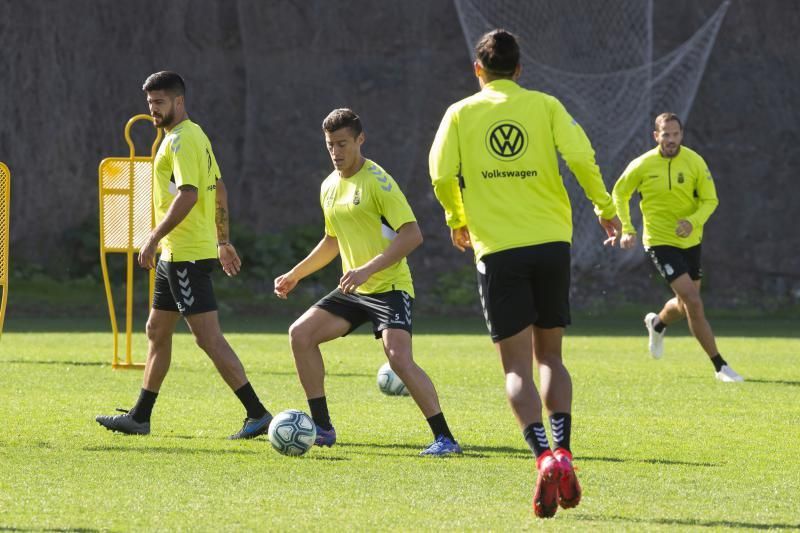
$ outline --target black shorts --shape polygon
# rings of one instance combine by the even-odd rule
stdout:
[[[703,275],[701,264],[701,244],[685,249],[667,245],[652,246],[644,250],[648,256],[649,256],[658,272],[670,283],[682,275],[688,273],[691,279],[696,281],[702,279]]]
[[[570,271],[570,244],[565,242],[554,242],[511,249],[486,255],[477,263],[479,295],[490,334],[494,342],[513,336],[530,325],[545,328],[564,327],[571,323],[569,303]]]
[[[218,259],[202,259],[204,260],[171,262],[159,260],[156,267],[153,303],[152,307],[158,310],[179,312],[184,316],[218,310],[210,275]]]
[[[348,321],[352,326],[345,336],[367,321],[372,321],[375,338],[381,338],[383,329],[401,329],[412,333],[412,313],[413,299],[406,291],[395,290],[381,293],[367,294],[360,294],[356,293],[346,294],[337,288],[317,302],[314,306],[325,310]]]

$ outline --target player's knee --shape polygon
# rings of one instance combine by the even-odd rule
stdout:
[[[560,366],[563,364],[562,360],[562,356],[560,351],[554,350],[542,350],[536,352],[535,355],[536,360],[539,365],[548,366]]]
[[[413,359],[410,352],[405,350],[396,350],[388,348],[385,350],[392,370],[396,373],[402,376],[414,366]]]
[[[302,322],[298,320],[291,325],[288,332],[289,334],[290,344],[292,349],[295,353],[304,351],[312,347],[314,343],[310,329]]]
[[[682,296],[681,300],[683,304],[685,314],[692,315],[703,314],[703,303],[701,298],[699,292],[696,291]]]
[[[210,356],[213,358],[218,351],[219,346],[224,340],[221,335],[207,334],[202,333],[200,334],[195,334],[195,341],[198,347],[199,347]]]
[[[167,328],[152,320],[148,320],[145,327],[147,339],[152,343],[156,344],[162,342],[168,334]]]

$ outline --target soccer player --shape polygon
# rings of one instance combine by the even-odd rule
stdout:
[[[338,287],[320,300],[292,324],[289,330],[290,342],[299,378],[306,394],[313,419],[317,427],[316,445],[332,446],[338,437],[330,419],[324,387],[324,364],[319,344],[348,334],[366,322],[371,322],[376,339],[380,339],[391,367],[403,382],[428,422],[435,440],[419,455],[442,456],[461,453],[461,449],[451,432],[440,407],[436,391],[429,377],[414,361],[412,355],[412,309],[414,290],[406,257],[423,242],[422,235],[410,206],[394,179],[376,163],[362,156],[361,150],[365,137],[360,119],[351,109],[335,109],[323,120],[322,127],[334,170],[322,183],[320,197],[325,223],[324,236],[309,255],[288,272],[274,279],[274,293],[284,300],[301,280],[341,256],[343,271]]]
[[[110,430],[128,434],[149,434],[152,408],[170,365],[174,330],[181,315],[187,323],[198,345],[211,359],[222,377],[243,404],[247,413],[243,427],[231,439],[252,438],[266,432],[272,417],[260,401],[247,378],[243,366],[221,332],[211,278],[211,273],[218,258],[227,276],[236,276],[241,268],[241,261],[229,239],[227,193],[208,138],[200,127],[189,119],[185,105],[185,83],[177,73],[164,71],[149,75],[143,87],[155,126],[164,128],[166,135],[159,148],[154,161],[153,196],[156,226],[141,247],[137,262],[145,269],[156,268],[154,299],[146,327],[149,346],[142,387],[138,401],[130,411],[114,416],[97,416],[96,421]],[[155,265],[155,253],[160,242],[162,249],[160,260]]]
[[[430,150],[429,167],[435,193],[444,210],[453,245],[462,252],[468,247],[474,249],[480,298],[489,331],[504,368],[506,395],[528,445],[536,457],[538,474],[532,503],[537,517],[553,517],[559,504],[566,509],[578,505],[582,492],[573,468],[570,443],[572,388],[570,375],[562,361],[562,336],[570,321],[569,298],[572,224],[570,202],[559,171],[557,150],[575,174],[608,237],[606,244],[615,244],[620,226],[611,199],[604,185],[589,141],[583,130],[554,96],[522,88],[516,81],[521,71],[519,46],[514,35],[499,28],[482,36],[475,48],[474,72],[482,90],[448,107]],[[551,450],[542,420],[542,401],[549,413],[555,448]],[[541,399],[533,379],[533,359],[537,363],[541,381]]]
[[[706,318],[700,292],[702,275],[701,260],[701,246],[704,225],[719,204],[712,176],[706,163],[700,155],[682,144],[683,130],[680,119],[673,113],[663,113],[656,117],[653,135],[657,146],[632,161],[620,177],[613,190],[613,200],[623,225],[620,248],[629,249],[636,245],[637,235],[630,218],[629,201],[633,191],[639,191],[644,230],[643,241],[645,250],[659,273],[669,284],[675,296],[666,302],[658,314],[650,312],[643,319],[649,334],[649,351],[656,360],[663,355],[663,342],[667,325],[686,318],[690,329],[714,365],[716,379],[725,382],[740,382],[744,379],[731,368],[719,353],[712,330]]]

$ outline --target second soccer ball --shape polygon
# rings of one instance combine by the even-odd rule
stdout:
[[[405,395],[410,395],[405,385],[396,373],[391,368],[390,364],[388,362],[383,365],[380,368],[377,375],[377,383],[379,388],[384,394],[392,396]]]

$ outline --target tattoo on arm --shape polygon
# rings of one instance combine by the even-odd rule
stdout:
[[[215,219],[217,230],[217,235],[218,241],[228,241],[229,237],[228,232],[229,232],[228,215],[227,210],[217,201],[216,211],[216,215]]]

